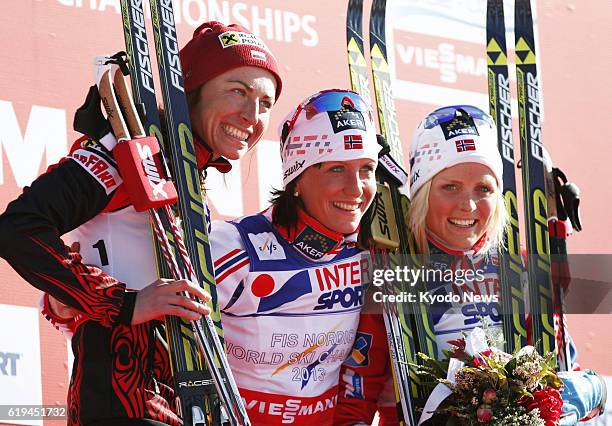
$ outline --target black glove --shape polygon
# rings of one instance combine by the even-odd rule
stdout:
[[[110,124],[101,111],[101,99],[96,85],[92,85],[89,89],[86,99],[83,105],[76,110],[73,123],[74,130],[78,132],[86,135],[92,139],[99,140],[104,136],[112,131]]]

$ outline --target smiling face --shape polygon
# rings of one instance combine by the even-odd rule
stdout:
[[[355,159],[357,160],[323,162],[309,167],[302,173],[296,185],[296,190],[303,203],[305,211],[330,230],[344,234],[350,234],[356,231],[363,216],[373,199],[376,189],[375,174],[376,162],[370,159]]]
[[[195,106],[190,109],[190,115],[193,131],[212,149],[214,156],[222,156],[231,160],[236,160],[242,157],[262,136],[268,125],[270,112],[275,100],[276,81],[271,73],[261,68],[248,66],[236,68],[225,72],[203,84],[199,90],[199,100]]]
[[[432,178],[428,202],[429,206],[426,218],[426,224],[429,231],[451,248],[469,250],[484,235],[487,225],[495,213],[497,203],[498,191],[496,178],[488,167],[478,163],[463,163],[443,170]]]

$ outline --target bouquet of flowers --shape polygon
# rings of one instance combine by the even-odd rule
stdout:
[[[417,367],[417,374],[431,384],[438,384],[432,393],[423,411],[425,419],[437,413],[436,419],[447,418],[446,424],[459,425],[524,426],[553,426],[559,424],[563,404],[560,392],[562,384],[554,369],[554,354],[548,354],[544,357],[540,356],[533,346],[526,346],[513,355],[484,345],[469,345],[471,349],[481,347],[474,352],[466,349],[466,340],[464,338],[448,342],[453,345],[453,349],[445,352],[448,359],[439,361],[422,354],[418,354],[424,362]]]

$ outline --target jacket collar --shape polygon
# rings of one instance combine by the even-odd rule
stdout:
[[[316,261],[326,261],[334,257],[345,246],[352,247],[356,246],[358,231],[349,235],[345,235],[332,230],[326,227],[298,206],[297,209],[297,222],[295,227],[288,228],[277,225],[273,226],[293,248],[307,258]],[[271,218],[274,207],[269,209]]]
[[[193,138],[196,156],[197,165],[199,170],[204,170],[210,167],[217,169],[221,173],[228,173],[232,168],[231,163],[226,159],[222,157],[213,158],[213,153],[209,146],[195,134],[193,134]]]
[[[460,249],[448,246],[437,236],[428,230],[426,230],[427,239],[430,244],[446,253],[454,255],[459,255],[474,256],[479,255],[487,239],[487,234],[483,235],[472,247],[471,249],[467,250]]]

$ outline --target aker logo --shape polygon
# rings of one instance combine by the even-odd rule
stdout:
[[[369,354],[372,346],[372,342],[373,336],[370,334],[360,332],[356,332],[355,339],[353,346],[350,356],[345,360],[345,364],[349,366],[356,367],[366,366],[369,365]]]
[[[17,353],[4,352],[0,352],[0,374],[6,376],[17,376],[17,361],[20,359],[21,355]]]
[[[306,226],[302,232],[298,235],[292,245],[300,252],[309,258],[317,260],[321,258],[335,247],[337,243],[336,241],[321,234],[309,226]]]
[[[334,133],[338,133],[347,130],[359,130],[366,131],[365,121],[361,112],[354,110],[349,104],[336,111],[327,111]]]
[[[295,163],[286,170],[283,175],[283,179],[285,179],[293,174],[298,171],[301,170],[305,163],[305,160],[300,161],[296,159]]]
[[[458,116],[447,122],[441,123],[441,127],[444,134],[446,140],[454,138],[458,136],[467,135],[479,135],[475,124],[472,118],[468,116]]]
[[[269,52],[269,50],[263,41],[258,37],[256,35],[242,32],[230,31],[220,34],[218,37],[222,46],[224,49],[230,47],[242,45],[246,45],[256,47]]]
[[[278,241],[274,233],[270,232],[263,232],[265,233],[253,234],[248,233],[248,238],[255,249],[259,260],[284,260],[286,257],[284,250]]]
[[[109,194],[119,186],[123,182],[116,168],[107,160],[102,156],[85,149],[78,149],[70,155],[73,159],[79,162],[88,173],[92,176],[104,187],[107,194]]]

